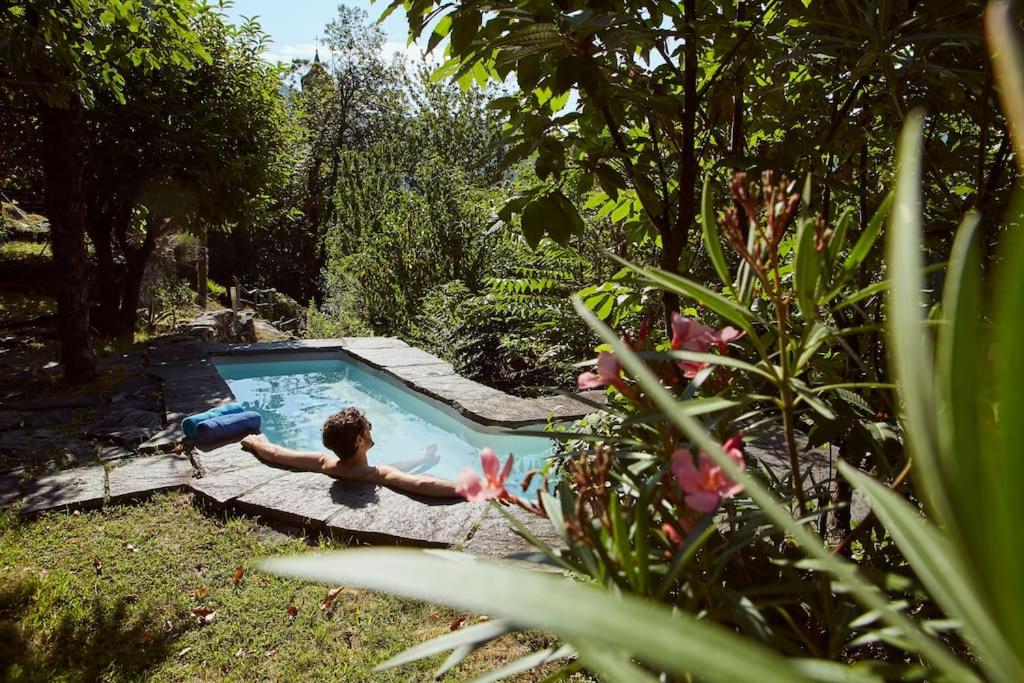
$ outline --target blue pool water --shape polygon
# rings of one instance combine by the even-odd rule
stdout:
[[[541,468],[555,445],[546,438],[489,431],[436,406],[413,392],[396,386],[353,363],[334,359],[253,361],[235,358],[215,359],[218,370],[240,403],[247,409],[259,412],[263,421],[263,433],[272,442],[298,450],[324,451],[320,435],[321,425],[326,417],[348,406],[358,407],[371,421],[375,445],[367,454],[371,464],[391,464],[422,460],[429,447],[436,446],[437,461],[423,461],[411,471],[452,479],[466,466],[480,472],[479,452],[484,446],[493,448],[503,463],[510,453],[516,456],[510,483],[518,483],[529,470]]]

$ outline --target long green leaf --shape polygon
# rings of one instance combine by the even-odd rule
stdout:
[[[1000,98],[1014,146],[1016,160],[1019,168],[1024,172],[1024,80],[1020,77],[1024,72],[1024,52],[1017,27],[1015,14],[1011,3],[1004,0],[994,0],[989,3],[984,16],[985,31],[992,53],[993,71],[997,81]]]
[[[854,273],[868,255],[880,235],[882,227],[888,217],[895,200],[895,192],[889,192],[876,210],[863,233],[859,237],[843,265],[843,273],[847,278]]]
[[[601,680],[610,683],[657,683],[657,679],[649,673],[642,670],[631,662],[619,652],[598,646],[590,642],[582,642],[576,641],[571,643],[581,658],[586,662],[591,670],[599,674]]]
[[[887,330],[892,349],[893,375],[898,378],[903,402],[903,420],[909,435],[908,442],[915,464],[914,473],[931,508],[941,521],[951,517],[951,505],[942,483],[937,456],[940,446],[931,344],[924,326],[925,312],[921,294],[922,286],[919,274],[921,269],[921,154],[923,114],[915,109],[908,117],[900,137],[896,186],[896,197],[887,246],[888,275],[892,284],[888,301]]]
[[[661,270],[645,268],[631,263],[612,254],[613,258],[654,284],[702,304],[716,313],[726,320],[738,326],[749,334],[755,334],[751,323],[758,320],[754,313],[729,299],[681,276]]]
[[[788,533],[807,554],[818,561],[841,582],[849,586],[854,596],[865,608],[878,610],[889,624],[901,630],[919,653],[937,667],[957,680],[978,680],[973,672],[941,643],[923,631],[909,618],[892,609],[884,595],[862,578],[854,565],[834,555],[826,548],[822,539],[793,517],[790,513],[760,481],[736,465],[704,428],[700,422],[685,412],[672,394],[665,389],[649,367],[633,353],[632,349],[578,300],[574,300],[575,309],[601,339],[612,347],[617,358],[627,373],[637,381],[658,408],[678,426],[697,448],[704,451],[732,479],[743,486],[745,491],[766,516],[780,529]]]
[[[260,565],[267,572],[327,583],[358,586],[397,594],[417,600],[440,602],[465,610],[502,615],[518,624],[550,631],[574,644],[585,643],[628,652],[678,675],[698,674],[704,679],[731,683],[740,680],[783,683],[807,679],[797,674],[784,658],[725,629],[699,621],[684,612],[674,612],[636,597],[604,591],[592,585],[572,582],[546,573],[525,570],[450,552],[384,548],[374,548],[266,559]]]
[[[455,649],[461,646],[488,641],[517,630],[508,620],[496,619],[465,627],[455,632],[448,633],[410,648],[378,665],[375,670],[383,670],[403,665]]]
[[[952,502],[947,528],[958,538],[969,562],[973,563],[979,576],[985,562],[982,542],[987,510],[982,503],[987,497],[984,468],[978,466],[980,457],[984,458],[986,451],[981,427],[983,402],[991,399],[985,383],[986,346],[981,318],[981,269],[976,232],[980,222],[977,215],[972,213],[965,217],[957,234],[951,254],[943,294],[943,324],[939,329],[936,373],[942,411],[940,426],[941,450],[938,454],[942,483]]]
[[[816,292],[822,264],[822,257],[816,250],[814,220],[806,219],[799,222],[797,242],[797,252],[795,266],[795,284],[798,305],[805,321],[814,320],[817,316],[817,301]]]
[[[714,211],[714,199],[711,187],[711,175],[709,174],[705,179],[702,191],[701,208],[701,217],[703,229],[703,238],[706,249],[718,276],[725,287],[729,288],[733,286],[727,263],[722,249],[720,236],[718,232]]]
[[[1021,227],[1024,216],[1024,189],[1018,189],[1007,222],[1014,227],[1006,232],[1000,254],[1002,260],[997,271],[998,303],[993,323],[995,328],[996,385],[999,410],[996,447],[987,447],[979,458],[987,477],[985,533],[988,582],[998,599],[996,606],[1004,629],[1019,649],[1024,647],[1024,612],[1020,609],[1024,601],[1024,534],[1020,530],[1024,517],[1024,458],[1022,454],[1020,431],[1024,422],[1024,354],[1020,348],[1024,335],[1024,232]]]
[[[977,584],[961,560],[962,556],[943,534],[892,490],[840,460],[837,464],[841,474],[866,497],[873,511],[882,522],[930,594],[949,616],[959,619],[964,625],[970,639],[980,654],[980,663],[994,680],[1017,681],[1024,680],[1024,667],[989,614],[988,602],[976,588]]]

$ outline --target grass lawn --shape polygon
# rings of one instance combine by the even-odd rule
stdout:
[[[445,609],[364,591],[341,589],[328,610],[321,607],[330,588],[261,574],[253,564],[267,555],[313,551],[304,539],[278,533],[248,518],[233,517],[225,520],[198,510],[189,494],[175,493],[159,496],[143,504],[75,514],[51,513],[26,522],[10,512],[0,513],[0,681],[186,680],[379,681],[429,680],[443,657],[385,672],[372,672],[375,665],[413,644],[448,631],[457,614]],[[463,662],[449,678],[461,681],[551,644],[545,636],[521,633],[490,645]],[[200,615],[212,610],[208,625],[192,613],[198,608]]]
[[[50,244],[21,240],[11,240],[0,244],[0,260],[12,262],[17,261],[27,261],[45,264],[49,263],[51,256]]]

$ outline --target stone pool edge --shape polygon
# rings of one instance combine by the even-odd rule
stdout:
[[[187,334],[163,339],[147,348],[145,373],[160,379],[164,429],[134,449],[139,456],[27,478],[14,472],[0,472],[0,508],[19,504],[21,515],[34,515],[50,510],[91,509],[145,499],[158,492],[187,489],[213,509],[232,510],[348,540],[369,543],[451,548],[486,556],[511,559],[534,552],[534,548],[512,530],[498,512],[485,505],[456,500],[441,501],[418,498],[378,486],[339,481],[320,474],[268,467],[234,443],[182,451],[181,419],[235,398],[213,362],[213,356],[286,355],[290,353],[336,352],[367,367],[483,426],[514,428],[575,419],[593,410],[592,406],[568,396],[522,399],[459,376],[451,365],[396,338],[368,337],[245,344],[204,344]],[[565,547],[548,520],[512,508],[510,512],[535,535],[555,547]]]
[[[229,356],[236,357],[318,352],[337,352],[378,372],[421,395],[445,405],[465,418],[484,426],[514,428],[546,424],[549,420],[566,421],[577,419],[595,411],[594,404],[603,401],[604,392],[596,391],[532,398],[517,397],[461,376],[444,360],[394,337],[347,337],[336,339],[301,340],[279,342],[226,344],[209,344],[205,347],[211,356]]]

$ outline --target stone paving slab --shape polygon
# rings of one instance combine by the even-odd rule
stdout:
[[[252,454],[242,449],[240,443],[233,442],[213,447],[200,447],[194,451],[192,455],[198,466],[201,475],[206,476],[254,466],[262,463]]]
[[[232,503],[238,498],[273,480],[287,475],[289,471],[269,467],[257,462],[248,466],[236,469],[219,471],[200,477],[193,477],[189,484],[192,490],[219,506],[225,506]]]
[[[36,512],[48,509],[68,506],[83,507],[97,507],[103,504],[105,496],[106,471],[103,466],[95,466],[72,469],[36,478],[25,483],[22,513]]]
[[[109,495],[109,503],[180,487],[187,485],[193,474],[192,463],[186,454],[169,454],[161,456],[145,457],[126,460],[121,465],[110,470],[108,483]]]
[[[343,345],[346,350],[380,349],[387,348],[408,348],[409,345],[401,339],[393,337],[343,337],[341,340]]]
[[[317,472],[290,472],[283,476],[271,480],[240,497],[235,501],[236,505],[244,511],[269,517],[279,520],[305,525],[320,526],[339,510],[340,499],[336,499],[332,486],[336,480]]]
[[[0,507],[6,507],[15,503],[22,497],[22,488],[23,478],[18,474],[6,473],[0,473]]]
[[[433,364],[390,367],[386,372],[408,383],[415,384],[415,381],[427,378],[440,377],[453,377],[458,376],[451,364],[442,362]]]
[[[332,499],[341,507],[327,521],[327,529],[332,533],[374,543],[403,544],[444,547],[461,542],[481,519],[486,509],[484,504],[453,500],[423,498],[397,492],[386,487],[354,482],[335,480],[331,486]]]
[[[273,342],[249,343],[213,343],[205,345],[207,350],[211,355],[257,355],[284,352],[307,351],[322,351],[341,350],[345,347],[342,339],[321,339],[319,340],[293,340]]]
[[[470,405],[484,399],[489,399],[495,401],[507,401],[514,403],[519,400],[491,387],[459,376],[452,376],[448,377],[429,377],[416,381],[416,388],[423,393],[438,398],[447,403],[461,402],[465,405]]]
[[[181,420],[178,419],[171,422],[169,426],[158,432],[145,442],[138,446],[139,451],[145,453],[157,452],[168,448],[182,442],[185,437],[180,425]]]
[[[512,558],[513,556],[531,554],[539,552],[533,545],[514,532],[511,525],[500,512],[492,507],[488,507],[484,515],[468,540],[461,544],[461,549],[472,554],[503,558]],[[529,513],[519,508],[510,507],[505,509],[527,528],[532,534],[555,550],[562,550],[567,546],[547,518]]]
[[[405,366],[430,365],[444,364],[443,360],[423,350],[413,347],[404,346],[402,347],[380,348],[361,348],[345,347],[346,352],[358,359],[376,368],[383,368],[387,369]]]

